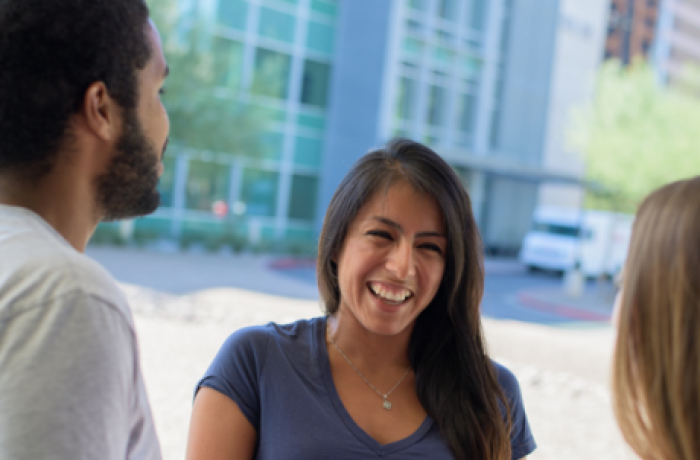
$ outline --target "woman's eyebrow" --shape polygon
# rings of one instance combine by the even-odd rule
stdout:
[[[390,219],[384,217],[378,216],[373,216],[372,219],[380,222],[396,229],[402,234],[404,230],[402,226],[396,222]],[[418,237],[436,237],[447,238],[444,234],[434,231],[428,231],[424,232],[420,232],[415,235]]]

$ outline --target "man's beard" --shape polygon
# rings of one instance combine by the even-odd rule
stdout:
[[[158,179],[158,163],[160,156],[144,134],[140,123],[134,110],[126,110],[124,114],[124,130],[115,148],[116,152],[108,166],[107,172],[97,179],[98,207],[104,221],[112,221],[146,215],[156,210],[160,202],[160,195],[157,189]]]

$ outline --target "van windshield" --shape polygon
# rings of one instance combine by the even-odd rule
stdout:
[[[541,222],[535,222],[533,226],[533,231],[563,236],[571,237],[575,237],[575,238],[579,236],[580,228],[579,226],[573,226],[549,223]]]

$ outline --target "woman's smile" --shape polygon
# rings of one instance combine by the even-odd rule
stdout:
[[[385,302],[396,305],[400,305],[414,295],[410,290],[402,288],[397,288],[378,282],[369,282],[369,288],[373,294]]]

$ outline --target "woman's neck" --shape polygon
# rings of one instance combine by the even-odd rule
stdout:
[[[352,361],[354,365],[366,369],[371,372],[393,368],[405,369],[411,365],[408,356],[408,348],[412,330],[411,326],[398,334],[392,335],[377,334],[368,329],[351,313],[347,313],[340,309],[334,315],[329,316],[326,340],[328,346],[333,346],[330,340],[330,336],[338,348]]]

